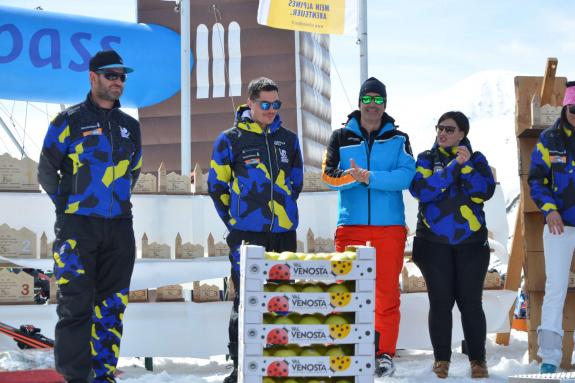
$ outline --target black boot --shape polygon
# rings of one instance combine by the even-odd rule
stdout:
[[[234,367],[234,368],[230,375],[228,375],[225,379],[224,377],[223,383],[237,383],[237,372],[238,372],[236,367]]]
[[[238,365],[238,344],[235,342],[231,342],[228,344],[229,354],[229,355],[233,362],[233,369],[230,375],[226,377],[223,381],[223,383],[237,383]]]

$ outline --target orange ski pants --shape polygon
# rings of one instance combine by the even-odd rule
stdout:
[[[376,355],[378,356],[384,353],[394,356],[395,354],[400,322],[400,297],[399,276],[403,267],[403,259],[406,236],[406,228],[402,226],[380,226],[358,225],[339,226],[336,230],[335,241],[336,252],[344,251],[347,245],[365,245],[368,240],[376,251],[376,280],[375,305]]]

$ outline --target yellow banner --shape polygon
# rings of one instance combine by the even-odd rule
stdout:
[[[258,22],[275,28],[295,30],[328,34],[343,34],[346,30],[346,22],[355,22],[355,20],[346,20],[346,14],[350,15],[349,9],[346,10],[346,2],[353,3],[349,0],[309,0],[305,1],[291,0],[260,0],[260,6],[258,12]]]

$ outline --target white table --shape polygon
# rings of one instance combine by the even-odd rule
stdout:
[[[124,336],[121,349],[121,356],[180,357],[191,357],[206,358],[212,355],[227,354],[228,333],[227,329],[232,302],[199,303],[187,302],[167,303],[130,303],[126,312],[124,327]],[[428,301],[426,293],[401,294],[401,320],[399,337],[397,347],[401,349],[431,349],[427,325]],[[14,306],[0,306],[0,320],[15,325],[31,323],[41,328],[44,335],[53,338],[53,331],[57,318],[54,305],[16,305]],[[494,333],[508,328],[508,314],[516,293],[504,290],[486,290],[484,294],[484,308],[486,315],[488,333]],[[452,344],[457,345],[463,338],[458,308],[454,307]],[[5,337],[0,336],[0,350],[9,348],[16,349],[15,343]]]
[[[222,278],[230,275],[231,269],[230,263],[227,256],[220,256],[216,257],[207,257],[192,259],[163,260],[159,259],[137,259],[135,265],[131,281],[131,290],[136,290],[148,288],[155,288],[162,286],[187,283],[191,281],[207,280],[217,278]],[[52,270],[54,261],[50,259],[21,259],[7,258],[0,256],[0,261],[10,262],[22,267],[33,268],[44,270]]]

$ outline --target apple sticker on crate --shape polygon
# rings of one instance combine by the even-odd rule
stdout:
[[[269,312],[284,313],[286,313],[291,310],[289,310],[289,300],[287,296],[276,296],[269,299],[267,307]]]
[[[277,264],[273,266],[272,266],[269,271],[268,278],[272,280],[290,280],[290,269],[289,265],[285,264]]]

